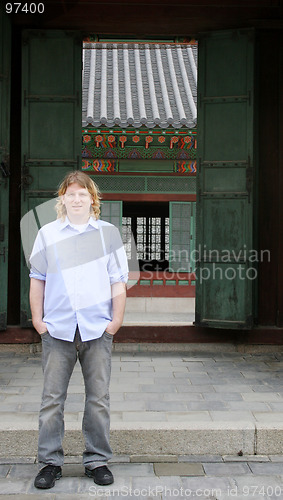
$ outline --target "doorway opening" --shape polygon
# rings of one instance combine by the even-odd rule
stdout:
[[[195,243],[196,165],[197,132],[196,125],[197,83],[197,45],[195,41],[155,40],[142,41],[102,39],[98,37],[90,37],[84,41],[83,56],[83,95],[82,170],[92,176],[100,189],[103,199],[102,218],[121,227],[122,233],[126,236],[131,232],[135,241],[141,276],[136,285],[129,290],[129,299],[138,302],[142,297],[148,300],[166,299],[173,312],[178,310],[177,301],[193,302],[195,294],[195,269],[191,257]],[[190,322],[192,309],[190,302]],[[130,250],[127,257],[131,259]],[[186,306],[181,309],[186,312]]]
[[[127,226],[131,231],[136,245],[140,271],[164,271],[169,269],[169,203],[149,203],[139,203],[129,202],[123,204],[123,220],[122,224]]]

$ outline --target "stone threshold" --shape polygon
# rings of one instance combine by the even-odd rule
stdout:
[[[283,446],[283,425],[279,423],[267,424],[254,423],[247,421],[233,422],[201,422],[173,423],[163,422],[113,423],[111,427],[111,443],[114,454],[119,455],[141,456],[150,455],[160,456],[185,455],[191,454],[196,455],[233,455],[237,456],[250,455],[274,455],[282,453]],[[7,422],[1,422],[0,427],[0,456],[5,457],[12,455],[36,455],[37,445],[37,423],[11,425]],[[66,429],[64,443],[65,454],[75,456],[83,450],[84,446],[80,424],[66,422]]]
[[[115,342],[113,345],[113,351],[119,353],[150,353],[148,352],[156,353],[160,352],[173,353],[204,353],[208,355],[210,354],[227,353],[235,353],[258,354],[283,352],[283,345],[257,344],[232,343],[227,342],[223,343],[201,343],[179,342],[175,343],[141,342]],[[36,343],[18,344],[0,343],[0,353],[10,352],[8,353],[22,354],[26,353],[35,354],[41,352],[41,343]]]
[[[203,455],[130,455],[119,454],[121,455],[115,455],[109,460],[109,464],[145,463],[228,463],[243,462],[262,463],[283,462],[283,454],[273,455],[213,455],[209,454]],[[38,463],[37,456],[15,456],[11,455],[6,457],[0,457],[0,465],[25,465]],[[65,455],[64,460],[64,465],[82,464],[82,455]]]

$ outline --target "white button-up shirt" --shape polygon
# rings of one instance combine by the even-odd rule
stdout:
[[[128,265],[126,255],[118,229],[107,222],[90,217],[87,225],[80,230],[69,222],[67,216],[64,222],[59,219],[44,226],[40,229],[35,241],[30,259],[31,269],[29,277],[45,281],[44,310],[44,315],[43,319],[51,336],[62,340],[73,341],[77,324],[79,328],[82,341],[92,340],[101,336],[112,319],[112,309],[111,286],[117,282],[127,282],[128,276]]]

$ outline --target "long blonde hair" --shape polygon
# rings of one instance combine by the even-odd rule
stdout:
[[[83,188],[87,189],[93,200],[90,211],[90,215],[97,219],[99,218],[100,212],[100,203],[101,195],[99,190],[97,186],[90,176],[80,171],[72,171],[65,176],[58,189],[57,194],[59,197],[56,204],[55,208],[57,212],[57,219],[61,218],[64,220],[66,216],[66,209],[64,203],[63,205],[62,197],[66,192],[68,186],[74,183],[78,184]]]

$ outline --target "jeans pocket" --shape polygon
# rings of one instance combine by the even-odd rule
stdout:
[[[114,335],[111,334],[106,331],[105,330],[103,335],[105,336],[105,337],[113,340]]]

